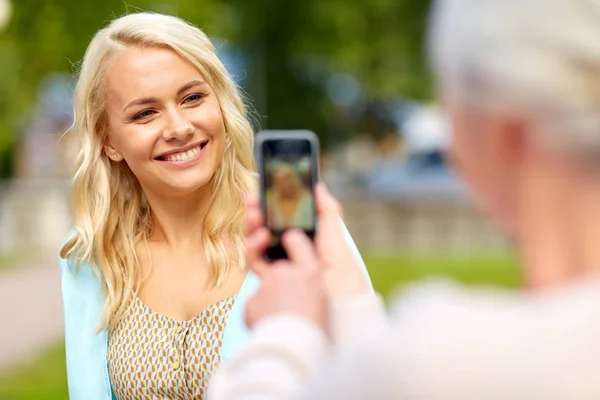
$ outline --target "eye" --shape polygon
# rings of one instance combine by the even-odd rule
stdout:
[[[134,121],[146,118],[154,114],[155,112],[154,110],[148,109],[147,109],[135,115],[132,119]]]
[[[195,93],[186,97],[183,102],[186,103],[194,103],[200,100],[206,96],[205,94],[199,93]]]

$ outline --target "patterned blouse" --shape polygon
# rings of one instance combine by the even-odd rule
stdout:
[[[108,363],[113,391],[119,400],[174,399],[203,400],[210,375],[220,362],[220,351],[224,327],[236,296],[232,296],[207,308],[191,320],[180,322],[157,313],[148,308],[137,296],[120,322],[110,336],[108,351]]]

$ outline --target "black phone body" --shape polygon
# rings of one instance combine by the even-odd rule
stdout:
[[[319,142],[317,137],[313,132],[306,130],[265,130],[256,134],[255,141],[255,155],[259,177],[259,189],[262,209],[266,225],[271,233],[271,242],[264,255],[268,260],[286,259],[287,255],[281,243],[281,237],[286,230],[292,228],[302,229],[313,240],[315,235],[317,222],[314,195],[314,187],[319,178],[318,166],[319,154]]]

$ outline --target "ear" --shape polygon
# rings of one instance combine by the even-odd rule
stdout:
[[[123,158],[120,154],[110,142],[111,141],[107,138],[105,141],[103,146],[104,152],[108,158],[116,162],[120,162]]]
[[[528,123],[521,118],[517,117],[504,115],[498,126],[498,130],[494,136],[497,142],[495,148],[497,148],[501,157],[509,164],[514,166],[520,163],[524,154],[527,152],[530,145],[530,140],[528,127]]]

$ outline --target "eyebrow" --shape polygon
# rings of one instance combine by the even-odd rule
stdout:
[[[156,103],[160,101],[155,97],[145,97],[147,98],[142,98],[134,100],[124,107],[123,111],[126,111],[129,107],[135,106]],[[199,80],[193,80],[182,86],[177,92],[178,96],[190,89],[198,86],[202,86],[207,85],[206,82]]]

